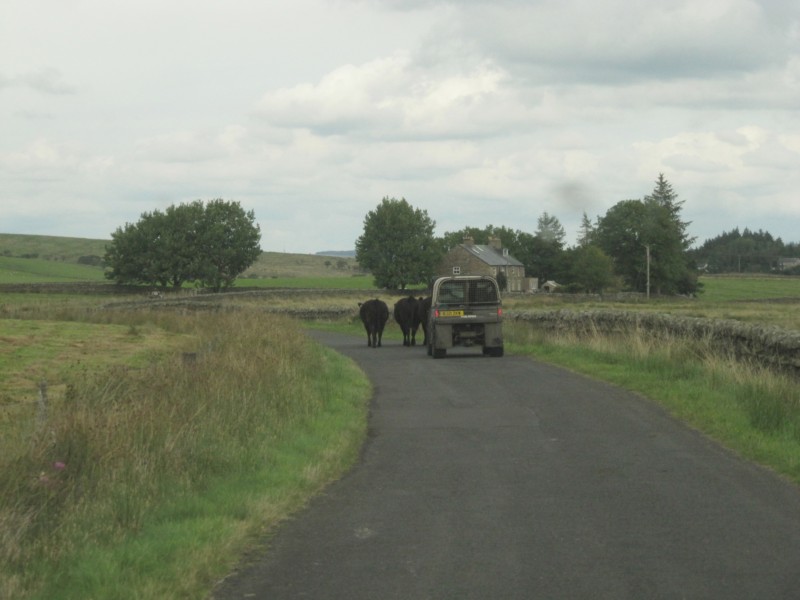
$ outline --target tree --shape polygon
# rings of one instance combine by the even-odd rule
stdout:
[[[742,272],[771,272],[776,268],[779,258],[795,256],[792,243],[785,245],[780,238],[775,238],[767,232],[762,231],[754,232],[746,228],[741,232],[736,228],[730,232],[724,232],[714,238],[707,240],[698,248],[690,251],[690,255],[699,263],[706,265],[706,270],[711,273]]]
[[[534,235],[545,242],[552,243],[559,248],[563,248],[564,241],[566,236],[565,231],[559,220],[554,216],[549,215],[546,211],[538,218],[537,225],[537,229]]]
[[[583,245],[567,251],[569,267],[569,281],[579,291],[584,291],[590,293],[601,293],[614,283],[614,265],[612,259],[598,247],[594,245]]]
[[[260,233],[253,211],[246,212],[238,203],[217,199],[206,204],[204,217],[197,231],[197,242],[202,251],[202,260],[198,267],[198,278],[203,285],[217,291],[231,286],[238,275],[253,263],[261,253],[259,244]]]
[[[645,230],[646,210],[643,202],[639,200],[625,200],[619,202],[607,211],[606,215],[599,219],[597,230],[597,244],[614,262],[615,272],[621,276],[628,287],[637,291],[645,291],[646,285],[646,245],[652,241],[646,238]]]
[[[564,228],[556,217],[544,212],[538,219],[536,233],[527,241],[526,254],[526,270],[530,275],[538,278],[542,283],[551,279],[555,279],[563,275],[563,265],[564,240],[566,236]]]
[[[689,246],[693,240],[686,233],[687,223],[680,220],[681,205],[668,182],[660,175],[653,193],[642,200],[627,200],[617,203],[598,222],[595,234],[597,243],[602,250],[614,260],[615,270],[630,288],[644,292],[648,285],[657,293],[666,294],[680,293],[689,294],[698,291],[696,268],[688,253]],[[648,255],[649,259],[649,280],[648,275]]]
[[[428,215],[426,211],[413,208],[404,198],[399,200],[385,196],[380,204],[366,215],[364,222],[364,232],[356,241],[356,259],[362,268],[369,270],[373,275],[376,286],[381,288],[404,289],[410,284],[426,282],[434,275],[435,269],[443,254],[443,248],[436,241],[433,234],[435,223]]]
[[[201,201],[170,207],[164,212],[143,213],[137,224],[127,223],[112,234],[112,242],[106,249],[105,261],[110,267],[105,276],[120,283],[140,283],[178,288],[187,282],[196,281],[217,291],[232,285],[236,277],[255,261],[261,252],[259,245],[260,233],[253,211],[245,212],[238,203],[216,199],[205,204]]]
[[[440,239],[440,243],[445,250],[449,250],[456,247],[460,244],[464,243],[465,238],[471,238],[475,244],[488,244],[489,237],[493,235],[494,229],[494,225],[488,225],[482,229],[470,226],[465,226],[462,230],[451,232],[445,232]]]
[[[582,215],[582,220],[579,229],[579,234],[577,242],[578,246],[583,247],[589,245],[594,241],[595,233],[595,228],[588,217],[585,210]]]

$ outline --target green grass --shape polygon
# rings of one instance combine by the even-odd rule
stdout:
[[[77,263],[79,258],[83,256],[95,256],[102,257],[105,252],[105,247],[111,240],[104,240],[51,236],[15,234],[0,234],[0,255],[7,257],[20,257],[27,256],[55,262]]]
[[[525,323],[513,322],[506,327],[507,348],[512,352],[523,354],[635,391],[662,405],[678,418],[709,435],[748,459],[766,465],[800,485],[800,388],[792,377],[740,362],[711,350],[698,341],[634,332],[614,336],[598,334],[577,336],[569,333],[546,334]]]
[[[795,298],[800,299],[800,277],[777,276],[724,276],[707,276],[700,278],[703,285],[703,293],[698,297],[701,303],[713,303],[748,300],[759,300],[785,298]]]
[[[0,294],[0,337],[5,343],[0,356],[0,385],[7,408],[0,429],[4,434],[19,424],[0,454],[0,598],[122,598],[205,597],[210,589],[262,535],[353,462],[365,432],[369,384],[352,362],[309,342],[290,320],[263,314],[264,298],[230,295],[202,300],[231,310],[195,312],[168,306],[125,312],[112,307],[120,298],[63,293]],[[693,341],[635,337],[586,339],[544,336],[508,320],[506,327],[507,349],[621,385],[661,403],[677,416],[747,457],[800,482],[798,383],[717,355]],[[543,309],[613,307],[766,323],[800,330],[800,313],[788,304],[758,299],[800,299],[800,279],[773,277],[703,277],[706,293],[695,299],[666,299],[620,304],[560,299],[543,295],[507,298],[506,307]],[[335,293],[336,289],[364,290],[364,298],[376,296],[370,276],[358,275],[352,263],[324,257],[265,253],[238,286],[317,288],[327,293],[270,295],[270,307],[352,307],[360,293]],[[81,241],[57,238],[36,241],[14,235],[12,255],[36,253],[39,258],[0,257],[0,282],[102,281],[100,269],[75,265],[78,256],[96,254]],[[46,430],[37,429],[34,386],[41,377],[47,379],[53,394]],[[308,325],[363,336],[363,326],[354,318]],[[181,352],[197,352],[197,369],[181,362]],[[399,330],[391,319],[383,339],[400,340]]]
[[[41,588],[34,598],[82,599],[87,597],[130,598],[204,597],[212,585],[236,566],[237,557],[264,532],[264,527],[278,522],[350,465],[355,459],[365,432],[364,400],[369,392],[362,375],[343,358],[323,349],[326,378],[317,393],[326,395],[325,409],[285,430],[270,452],[271,459],[259,468],[218,477],[206,483],[201,491],[178,494],[146,515],[136,533],[105,544],[87,546],[54,567],[58,577],[50,576],[52,565],[41,565],[50,584]]]
[[[55,261],[38,258],[21,258],[0,256],[0,284],[50,283],[65,282],[94,282],[105,281],[102,268],[72,263]]]
[[[73,378],[68,393],[51,401],[46,422],[37,424],[34,414],[16,419],[27,438],[15,450],[0,457],[0,598],[152,598],[205,596],[213,584],[233,568],[243,552],[273,526],[354,462],[366,431],[366,403],[371,391],[366,379],[351,361],[311,342],[290,319],[241,310],[216,314],[154,314],[162,323],[141,324],[142,314],[98,314],[121,321],[118,325],[94,325],[124,338],[108,344],[126,346],[125,336],[144,336],[144,329],[159,329],[181,340],[177,350],[195,349],[197,363],[184,363],[179,352],[157,353],[140,366],[126,360],[123,369],[103,364],[109,348],[96,348],[98,356],[85,355],[80,359],[90,366],[80,378]],[[94,331],[85,324],[17,323],[17,332],[29,328],[33,336],[49,331],[67,348]],[[29,348],[43,357],[59,355],[30,341]],[[13,360],[3,370],[15,370]]]
[[[362,290],[374,290],[373,277],[365,275],[346,277],[281,277],[259,278],[237,278],[235,289],[245,287],[282,288],[315,289],[339,289]]]

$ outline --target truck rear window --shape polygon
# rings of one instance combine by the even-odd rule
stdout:
[[[440,304],[469,304],[498,303],[498,298],[497,291],[495,285],[490,280],[471,280],[469,281],[443,281],[439,289],[438,300]]]

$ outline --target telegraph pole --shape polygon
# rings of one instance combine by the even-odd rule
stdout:
[[[645,243],[646,253],[646,297],[648,301],[650,298],[650,245]]]

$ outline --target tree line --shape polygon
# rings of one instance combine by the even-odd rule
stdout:
[[[408,285],[428,281],[446,252],[469,236],[478,244],[488,244],[489,237],[499,237],[508,252],[523,264],[527,275],[538,278],[540,282],[555,280],[574,292],[599,292],[614,287],[643,292],[650,289],[659,294],[695,294],[700,288],[695,258],[688,250],[695,239],[688,235],[688,223],[681,218],[682,203],[669,182],[660,173],[652,193],[641,199],[623,200],[592,222],[584,212],[577,245],[570,247],[566,245],[564,228],[556,217],[545,212],[539,217],[536,230],[532,233],[503,226],[469,227],[437,237],[433,233],[435,223],[424,210],[414,208],[404,199],[384,198],[380,205],[364,218],[364,232],[356,241],[356,258],[362,267],[372,272],[378,287],[404,288]]]
[[[662,294],[694,294],[701,290],[698,273],[765,272],[777,270],[779,258],[800,257],[799,244],[785,244],[764,231],[728,231],[692,250],[694,238],[688,235],[688,224],[681,216],[683,203],[663,175],[659,174],[652,192],[641,199],[622,200],[592,222],[584,211],[576,245],[567,247],[564,229],[557,217],[543,212],[533,233],[502,226],[467,227],[438,236],[434,235],[435,223],[425,211],[412,206],[404,199],[386,198],[365,216],[363,233],[356,241],[356,259],[362,268],[371,272],[378,288],[400,289],[430,281],[446,252],[470,237],[478,244],[489,244],[490,238],[500,238],[507,251],[524,265],[526,275],[542,281],[555,280],[568,291],[598,293],[611,288]],[[239,203],[218,199],[207,202],[199,201],[144,213],[137,223],[127,223],[116,230],[103,258],[107,278],[123,284],[144,284],[178,288],[190,283],[217,291],[228,288],[260,256],[260,230],[253,211],[245,211]],[[800,267],[783,272],[800,275]]]
[[[782,268],[780,261],[785,258],[800,258],[800,243],[785,243],[779,238],[775,238],[769,233],[761,230],[752,231],[747,228],[741,231],[737,228],[729,232],[725,232],[706,241],[699,247],[689,252],[701,270],[710,273],[763,273],[778,272],[789,275],[800,275],[800,267]]]

